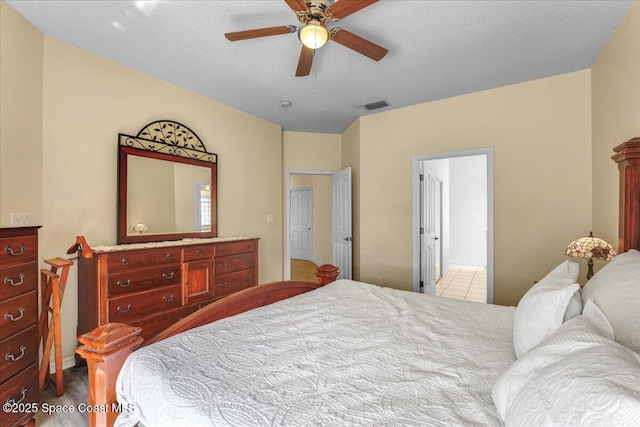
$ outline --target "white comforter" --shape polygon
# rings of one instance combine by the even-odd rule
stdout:
[[[116,425],[131,426],[139,422],[147,426],[302,426],[377,425],[383,426],[502,425],[491,398],[491,389],[497,378],[515,359],[512,343],[513,308],[440,298],[345,280],[341,280],[317,290],[198,328],[136,351],[125,363],[117,383],[118,400],[134,410],[120,414]]]

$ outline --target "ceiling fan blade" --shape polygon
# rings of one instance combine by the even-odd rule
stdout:
[[[303,0],[285,0],[285,1],[294,12],[305,12],[309,10],[307,5],[305,1]]]
[[[314,50],[307,47],[303,45],[301,51],[297,68],[295,76],[298,77],[305,76],[309,76],[313,61]]]
[[[380,60],[387,54],[388,50],[385,48],[358,36],[341,28],[334,28],[331,33],[331,39],[336,42],[376,61]]]
[[[226,38],[231,41],[236,41],[262,37],[292,33],[296,31],[296,27],[291,25],[287,25],[285,26],[272,27],[249,30],[235,32],[225,33]]]
[[[369,6],[378,1],[379,0],[339,0],[331,5],[327,8],[327,12],[333,17],[337,19],[342,19]]]

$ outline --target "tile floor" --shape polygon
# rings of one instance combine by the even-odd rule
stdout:
[[[478,267],[455,265],[450,265],[450,270],[436,283],[436,295],[446,297],[478,302],[482,302],[486,303],[486,268]]]

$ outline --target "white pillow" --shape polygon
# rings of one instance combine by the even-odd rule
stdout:
[[[518,358],[538,344],[562,325],[568,310],[574,315],[580,312],[581,308],[576,312],[575,302],[576,302],[575,294],[579,292],[580,286],[575,282],[579,271],[579,264],[567,260],[559,265],[531,288],[523,297],[517,306],[514,318],[513,339],[515,353]],[[573,299],[574,306],[570,308]]]
[[[583,303],[589,299],[594,299],[611,323],[615,331],[616,341],[640,354],[640,253],[636,250],[630,250],[626,252],[616,256],[590,279],[586,284],[582,292]]]
[[[588,313],[570,320],[545,341],[518,360],[500,376],[492,391],[494,402],[506,426],[608,425],[613,426],[634,425],[640,418],[640,355],[612,341],[613,332],[605,317],[599,311],[595,304],[588,303]]]

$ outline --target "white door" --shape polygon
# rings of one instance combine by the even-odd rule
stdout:
[[[310,187],[303,189],[294,189],[290,191],[291,239],[291,258],[306,260],[311,260],[313,255],[313,236],[312,213],[312,195]]]
[[[420,238],[421,242],[420,281],[420,292],[431,294],[436,294],[436,283],[440,276],[440,242],[442,225],[441,224],[441,207],[442,181],[431,174],[428,173],[420,176],[421,204]]]
[[[351,168],[349,167],[332,175],[332,252],[333,264],[339,268],[339,274],[338,278],[352,279],[352,214],[351,210],[352,206],[351,193]]]

